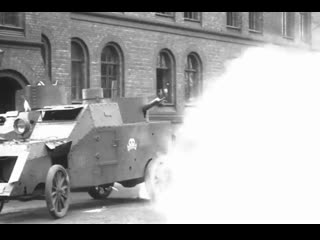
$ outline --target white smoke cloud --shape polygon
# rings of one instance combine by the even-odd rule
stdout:
[[[320,55],[315,53],[289,50],[273,46],[247,49],[241,57],[231,62],[223,76],[209,85],[196,107],[186,113],[185,122],[177,134],[176,146],[167,156],[174,174],[174,182],[164,199],[157,204],[157,209],[166,215],[169,223],[320,223],[320,76]]]

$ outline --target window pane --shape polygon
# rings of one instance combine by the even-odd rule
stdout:
[[[103,93],[105,98],[111,98],[111,94],[109,90],[109,87],[107,87],[107,77],[105,76],[101,76],[101,86],[103,89]]]
[[[232,26],[232,12],[227,12],[227,25]]]
[[[45,69],[47,72],[50,79],[51,79],[51,47],[49,41],[46,36],[42,35],[41,38],[42,43],[43,45],[41,51],[41,52],[45,67]]]
[[[259,31],[263,31],[263,12],[256,12],[257,18],[257,29],[255,30]]]
[[[249,29],[258,31],[262,31],[262,12],[249,12]]]
[[[255,12],[249,12],[249,29],[253,29],[254,31],[255,27]]]
[[[88,68],[87,59],[85,56],[85,51],[83,47],[80,42],[77,41],[79,40],[75,40],[71,42],[71,52],[72,70],[71,75],[72,73],[72,100],[78,100],[82,99],[82,89],[86,87],[88,87],[87,76]]]
[[[114,64],[119,64],[119,56],[117,50],[112,46],[109,46],[105,47],[102,53],[101,60],[104,62]]]
[[[227,12],[227,24],[228,26],[239,27],[240,25],[239,17],[239,13],[237,12]]]
[[[165,98],[166,102],[167,103],[172,104],[174,99],[173,84],[173,73],[174,75],[173,63],[170,57],[167,52],[160,52],[158,57],[157,76],[157,96],[160,98]]]
[[[306,12],[302,12],[300,15],[300,23],[301,35],[301,39],[306,42],[310,41],[311,23],[310,18],[310,14]]]
[[[171,71],[169,70],[161,69],[157,69],[157,94],[159,98],[165,98],[166,102],[167,103],[171,103],[173,102],[172,99],[173,98],[172,93],[172,86],[171,81],[172,83],[171,75]]]
[[[121,65],[120,60],[120,56],[118,51],[116,47],[112,45],[109,45],[104,48],[101,55],[101,72],[102,80],[101,78],[102,84],[102,88],[104,88],[104,97],[109,98],[110,98],[114,95],[115,96],[120,96],[120,69]]]
[[[82,47],[77,43],[73,42],[71,48],[72,48],[71,51],[71,57],[73,61],[79,61],[83,62],[84,60],[84,55]]]
[[[285,36],[293,38],[294,36],[295,20],[295,16],[294,12],[284,12],[283,15],[283,26],[284,30],[283,31]]]
[[[163,80],[164,82],[163,90],[166,95],[166,99],[168,103],[173,103],[172,88],[172,79],[171,72],[168,68],[168,70],[163,70],[164,78]]]
[[[200,20],[200,13],[198,12],[184,12],[184,17],[185,19]]]
[[[185,102],[191,102],[197,98],[201,92],[201,78],[200,80],[201,72],[200,74],[201,69],[200,65],[200,61],[196,55],[192,54],[190,54],[187,59],[187,62],[185,72]]]
[[[191,18],[191,12],[184,12],[184,18]]]
[[[170,64],[169,61],[170,61],[167,56],[166,54],[162,53],[161,52],[158,56],[157,61],[157,67],[160,68],[164,69],[168,69]]]
[[[185,74],[185,101],[189,101],[190,97],[190,93],[191,91],[189,81],[190,83],[190,73],[186,71]]]
[[[81,99],[82,94],[81,92],[83,88],[83,74],[82,69],[83,71],[82,64],[78,62],[72,62],[72,98],[73,100],[77,100]]]
[[[101,64],[101,74],[102,76],[106,76],[107,74],[107,64]]]
[[[157,95],[159,98],[163,98],[164,96],[163,89],[162,91],[163,87],[163,76],[162,69],[158,69],[156,70],[157,72]]]
[[[161,69],[157,69],[157,94],[159,98],[165,98],[167,104],[168,103],[172,103],[172,86],[171,82],[172,82],[170,70]]]
[[[200,84],[199,74],[198,72],[195,72],[191,73],[191,87],[192,91],[191,92],[190,100],[193,100],[199,96],[199,89],[200,91],[199,82]]]
[[[24,18],[24,14],[21,12],[1,12],[0,15],[0,24],[10,26],[19,27],[23,27]]]

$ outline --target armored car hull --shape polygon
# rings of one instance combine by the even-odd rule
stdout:
[[[81,104],[47,106],[20,112],[10,112],[0,116],[0,211],[6,200],[16,199],[21,200],[45,199],[49,211],[53,217],[58,218],[65,216],[69,208],[71,191],[86,191],[94,198],[106,198],[110,193],[115,182],[121,183],[124,187],[132,187],[147,180],[151,197],[155,197],[157,192],[155,178],[154,166],[163,164],[155,160],[161,155],[166,153],[172,138],[171,122],[152,122],[148,120],[147,110],[155,105],[154,101],[148,104],[145,98],[129,98],[107,99],[100,98],[98,93],[94,98],[84,100]]]

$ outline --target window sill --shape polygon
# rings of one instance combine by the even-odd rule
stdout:
[[[157,13],[155,15],[159,17],[172,18],[175,16],[173,15],[161,14]]]
[[[15,26],[5,25],[1,25],[0,23],[0,28],[2,29],[6,29],[15,30],[20,31],[18,30],[23,31],[24,29],[25,28]]]
[[[241,27],[239,26],[226,25],[226,28],[229,29],[237,30],[241,30]]]
[[[294,40],[294,37],[283,35],[283,38],[290,40]]]
[[[0,25],[0,35],[6,36],[21,37],[25,37],[25,30],[26,29],[17,27],[11,26],[13,27],[9,26]]]
[[[164,103],[158,106],[161,108],[171,107],[175,107],[175,104],[171,103]]]
[[[251,33],[258,34],[262,34],[263,32],[261,30],[249,29],[250,34]]]
[[[190,103],[185,103],[185,107],[188,108],[193,108],[197,106],[195,102],[188,102]]]
[[[184,21],[191,22],[199,23],[202,22],[198,19],[184,18]]]

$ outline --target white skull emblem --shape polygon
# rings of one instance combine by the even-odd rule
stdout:
[[[128,142],[127,149],[129,151],[133,149],[136,150],[137,149],[137,145],[134,138],[130,138]]]

